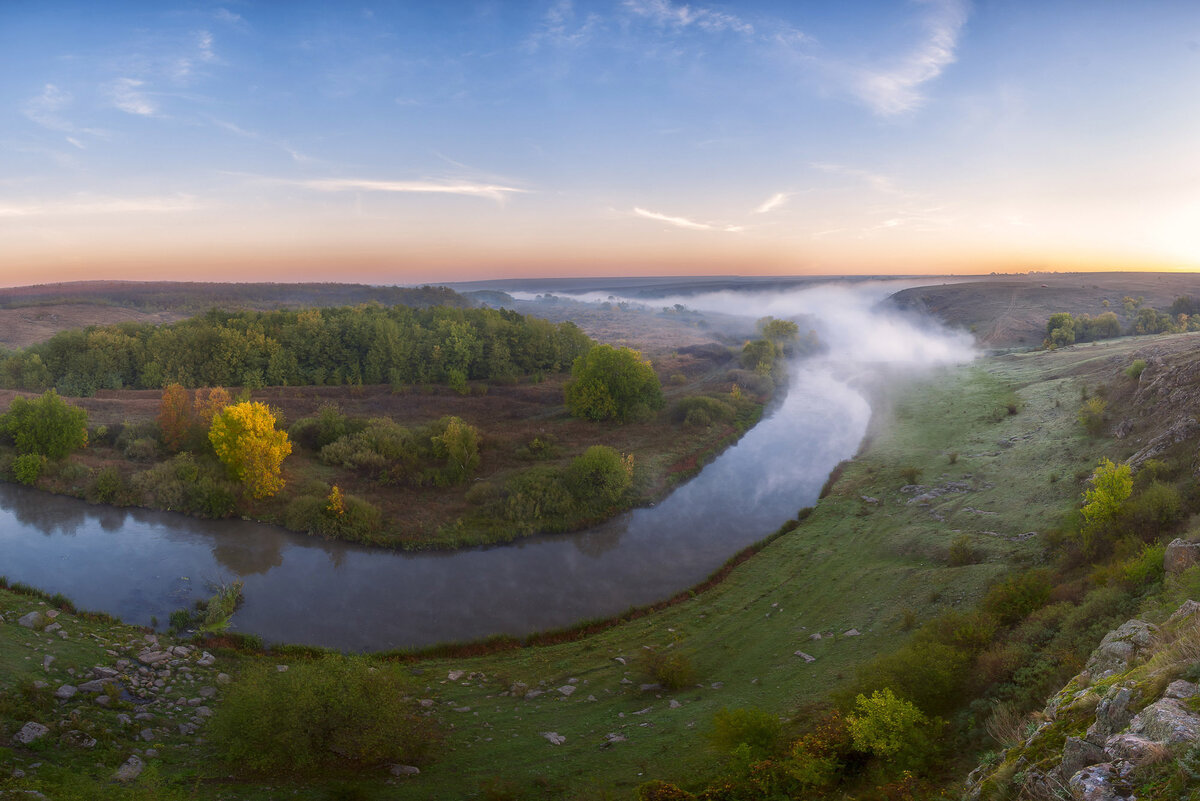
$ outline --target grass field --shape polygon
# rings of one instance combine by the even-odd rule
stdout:
[[[1074,504],[1098,457],[1132,445],[1087,437],[1075,418],[1082,387],[1127,361],[1144,339],[1001,357],[888,382],[865,450],[847,465],[808,518],[731,572],[725,582],[656,613],[562,644],[502,651],[472,658],[399,660],[380,665],[411,680],[413,696],[429,699],[447,734],[437,756],[416,778],[392,779],[385,770],[333,779],[326,785],[287,786],[289,797],[324,799],[335,789],[365,798],[630,798],[637,784],[654,777],[692,786],[721,769],[706,736],[715,713],[723,707],[757,707],[788,718],[799,709],[824,700],[868,659],[899,647],[913,626],[949,608],[971,608],[994,578],[1041,558],[1040,535]],[[277,791],[226,778],[201,747],[174,758],[163,770],[201,777],[194,797],[272,798]],[[671,692],[655,687],[647,665],[649,652],[682,653],[693,674],[684,689]],[[20,637],[6,624],[0,679],[5,687],[31,672]],[[295,657],[217,653],[230,672],[255,659],[284,663]],[[971,564],[950,565],[950,546],[963,535],[976,555]],[[96,774],[91,760],[75,760],[79,770]],[[553,745],[547,731],[566,738]],[[6,735],[21,722],[5,721]]]

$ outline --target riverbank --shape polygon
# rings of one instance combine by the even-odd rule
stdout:
[[[651,777],[690,783],[715,771],[705,735],[718,708],[752,706],[783,714],[824,698],[872,656],[893,650],[906,640],[912,626],[943,611],[973,605],[990,581],[1037,556],[1038,534],[1080,491],[1074,475],[1094,464],[1094,455],[1073,418],[1078,377],[1049,375],[1051,363],[988,361],[895,381],[888,389],[889,409],[876,409],[873,440],[844,470],[807,520],[737,568],[722,582],[686,601],[578,641],[483,656],[427,659],[410,666],[447,730],[438,758],[417,777],[390,786],[385,775],[366,773],[354,781],[380,798],[483,797],[484,787],[505,788],[512,798],[627,797],[638,783]],[[693,679],[681,691],[666,691],[653,674],[651,652],[680,654]],[[968,564],[951,563],[950,548],[964,534],[974,555]],[[243,798],[267,798],[270,791],[250,782],[225,788]],[[284,662],[291,657],[227,656],[232,660]],[[320,798],[329,788],[303,786],[298,797]],[[1014,394],[1019,404],[1014,415],[1007,411]]]

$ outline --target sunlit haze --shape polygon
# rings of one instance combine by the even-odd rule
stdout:
[[[399,3],[7,2],[0,3],[0,283],[8,285],[96,278],[183,280],[321,280],[411,283],[541,275],[985,273],[998,270],[1200,269],[1200,4],[991,1],[678,3],[673,0]]]

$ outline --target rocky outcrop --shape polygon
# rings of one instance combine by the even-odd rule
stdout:
[[[975,801],[1002,798],[1071,798],[1077,801],[1135,801],[1149,766],[1189,754],[1200,755],[1200,686],[1185,679],[1166,680],[1195,671],[1200,665],[1193,648],[1174,645],[1185,637],[1187,645],[1200,640],[1200,603],[1188,600],[1160,626],[1141,620],[1130,620],[1107,634],[1086,662],[1086,668],[1047,703],[1036,729],[1023,743],[1004,752],[1000,764],[978,769],[968,777],[965,798]]]
[[[1192,566],[1200,563],[1200,542],[1189,542],[1176,537],[1166,548],[1164,555],[1164,570],[1169,575],[1178,574]]]

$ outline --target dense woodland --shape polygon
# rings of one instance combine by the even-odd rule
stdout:
[[[0,387],[38,391],[53,387],[63,395],[88,396],[101,389],[160,388],[175,382],[187,387],[376,384],[448,383],[463,389],[470,379],[506,380],[525,375],[566,370],[592,343],[572,322],[556,324],[504,310],[446,307],[420,308],[369,304],[351,307],[262,312],[213,310],[194,318],[164,326],[131,323],[61,332],[48,341],[6,356],[0,364]]]

